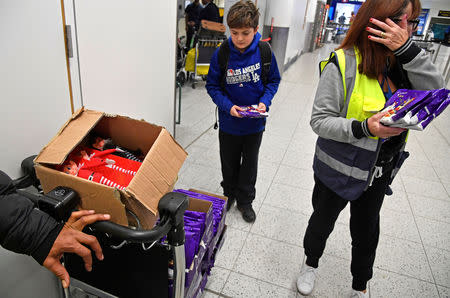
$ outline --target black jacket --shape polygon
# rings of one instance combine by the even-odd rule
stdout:
[[[17,253],[31,255],[38,263],[42,265],[61,230],[64,224],[58,222],[47,214],[35,208],[33,203],[28,199],[18,194],[14,186],[10,177],[0,170],[0,243],[2,247]]]
[[[220,17],[218,8],[213,2],[209,2],[200,12],[200,16],[199,18],[201,23],[201,20],[213,21],[214,22],[219,22]]]

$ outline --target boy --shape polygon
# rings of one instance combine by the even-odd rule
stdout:
[[[256,215],[252,207],[252,202],[255,197],[255,186],[257,175],[258,155],[265,124],[265,118],[244,118],[237,112],[243,110],[238,106],[258,105],[258,108],[264,111],[268,109],[280,83],[280,76],[275,58],[268,45],[258,43],[261,36],[258,32],[259,11],[251,1],[239,1],[230,8],[227,17],[227,22],[232,36],[214,54],[211,60],[206,87],[208,92],[219,111],[219,132],[220,154],[223,179],[221,185],[224,191],[224,195],[228,197],[228,210],[236,200],[238,210],[242,213],[243,219],[248,222],[255,222]],[[269,63],[262,63],[262,53],[268,53],[264,49],[269,49]],[[228,51],[225,64],[223,57],[224,46]]]

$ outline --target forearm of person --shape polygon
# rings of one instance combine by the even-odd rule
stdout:
[[[352,128],[352,122],[357,120],[347,119],[341,116],[341,112],[344,106],[344,90],[341,75],[336,65],[329,63],[324,70],[320,79],[314,100],[310,124],[314,132],[321,137],[341,142],[350,143],[356,140]]]
[[[424,50],[421,50],[410,38],[403,46],[394,52],[394,54],[399,60],[405,70],[407,71],[408,77],[412,85],[413,89],[422,90],[426,90],[444,88],[444,80],[439,70],[432,62],[430,56],[426,54]]]
[[[63,226],[46,213],[34,208],[33,203],[27,199],[15,194],[3,196],[0,200],[0,241],[2,246],[7,249],[18,253],[30,255],[41,265],[47,256],[55,240]]]

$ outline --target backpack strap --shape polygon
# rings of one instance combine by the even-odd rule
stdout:
[[[262,66],[261,71],[261,79],[264,86],[267,85],[272,59],[272,51],[269,43],[259,40],[258,45],[260,50],[261,62]]]
[[[228,41],[228,39],[227,39],[222,42],[222,43],[219,49],[218,55],[218,59],[221,77],[221,81],[220,79],[222,89],[224,90],[225,86],[226,78],[226,73],[228,65],[228,61],[230,53],[230,49]]]

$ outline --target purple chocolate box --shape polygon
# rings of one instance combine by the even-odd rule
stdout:
[[[203,234],[201,238],[199,247],[197,253],[194,257],[194,259],[190,264],[186,264],[185,288],[188,288],[191,284],[194,278],[196,273],[200,270],[200,264],[206,252],[207,248],[206,244],[210,242],[212,237],[213,223],[212,207],[212,203],[208,201],[200,200],[193,198],[189,198],[189,205],[188,210],[195,211],[201,211],[206,213],[205,222],[205,226]]]
[[[386,103],[385,108],[382,112],[388,112],[389,114],[383,117],[380,122],[386,125],[390,125],[395,123],[398,120],[405,116],[409,109],[410,109],[423,100],[430,96],[431,92],[429,91],[414,90],[402,89],[398,89],[395,93]]]

